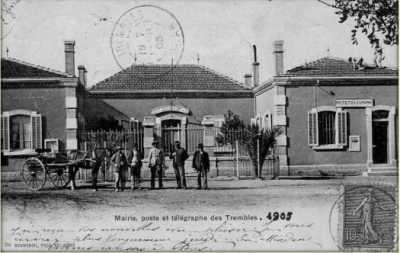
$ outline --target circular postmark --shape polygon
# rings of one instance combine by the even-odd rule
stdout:
[[[332,238],[340,250],[371,249],[392,250],[397,242],[397,237],[396,202],[394,196],[396,189],[394,186],[377,186],[367,185],[363,186],[347,185],[343,185],[343,192],[334,203],[330,211],[329,218],[329,231]]]
[[[119,18],[115,24],[111,34],[111,48],[114,59],[121,69],[127,68],[133,65],[152,65],[159,64],[172,66],[171,68],[179,62],[183,54],[184,46],[184,34],[181,26],[176,17],[169,11],[160,7],[152,5],[141,5],[132,8],[123,13]],[[168,68],[162,72],[169,71]]]

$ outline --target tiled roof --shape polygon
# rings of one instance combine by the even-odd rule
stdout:
[[[314,61],[294,68],[289,70],[281,76],[305,76],[303,77],[312,76],[386,76],[392,76],[398,74],[398,70],[385,67],[381,68],[364,64],[363,68],[355,69],[352,63],[347,60],[338,58],[325,57]]]
[[[1,74],[2,78],[58,78],[62,78],[69,77],[69,75],[65,73],[40,66],[25,62],[12,58],[1,58]]]
[[[240,83],[228,77],[218,73],[206,67],[197,65],[177,65],[172,68],[170,65],[133,65],[96,84],[92,89],[95,91],[109,91],[122,90],[126,91],[147,90],[183,90],[204,90],[229,91],[233,90],[238,91],[251,91]]]

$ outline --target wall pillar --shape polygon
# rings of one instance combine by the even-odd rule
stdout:
[[[186,137],[187,131],[186,133],[187,122],[187,118],[185,117],[184,116],[181,120],[181,138],[180,143],[181,141],[181,146],[186,149],[187,148]]]
[[[391,166],[396,166],[397,162],[396,157],[396,149],[395,126],[395,113],[396,115],[395,107],[392,107],[389,112],[389,116],[388,121],[389,119],[388,128],[388,142],[389,148],[388,146],[389,154],[389,161],[388,161]]]
[[[367,141],[367,160],[368,172],[370,172],[370,168],[373,163],[373,156],[372,151],[373,153],[372,134],[372,109],[369,107],[368,106],[365,110],[366,118],[366,123]]]
[[[153,137],[155,129],[154,131],[154,129],[156,124],[155,119],[154,117],[150,116],[145,116],[143,122],[143,142],[144,156],[145,158],[148,157],[149,152],[152,147],[152,142],[154,141],[154,137]]]
[[[76,88],[74,87],[66,87],[65,90],[65,99],[66,121],[66,150],[77,150],[78,148],[77,132],[78,128],[77,110],[78,106],[77,103]]]
[[[276,155],[279,157],[280,175],[288,175],[289,173],[288,165],[287,148],[288,137],[287,136],[287,120],[286,109],[287,103],[286,92],[285,87],[281,86],[275,86],[274,105],[274,111],[272,119],[273,125],[281,129],[281,135],[277,137],[276,148]]]

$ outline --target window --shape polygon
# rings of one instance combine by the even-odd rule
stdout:
[[[29,149],[31,146],[31,117],[26,115],[14,115],[9,118],[10,124],[10,149],[13,150]]]
[[[258,114],[253,118],[251,120],[251,124],[254,125],[258,125],[260,128],[265,129],[271,129],[272,127],[272,114],[268,112],[267,112],[263,114],[265,115],[263,116],[260,115],[262,114]]]
[[[262,127],[265,129],[270,129],[268,130],[272,129],[272,114],[268,112],[266,114],[265,112],[262,123]]]
[[[319,136],[318,137],[319,141],[319,145],[324,145],[335,144],[335,118],[336,112],[328,111],[321,111],[323,112],[318,112],[318,132]]]
[[[347,144],[348,133],[347,130],[347,112],[342,110],[341,108],[322,107],[320,108],[314,108],[308,112],[308,139],[309,145],[316,149],[321,148],[333,149],[342,148]]]
[[[1,140],[2,150],[8,152],[31,150],[42,147],[42,122],[41,115],[37,113],[32,111],[22,110],[15,110],[13,111],[3,112],[1,117],[2,119],[1,123],[2,136]]]

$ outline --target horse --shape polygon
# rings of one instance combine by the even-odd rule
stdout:
[[[68,156],[69,160],[78,160],[80,161],[70,166],[69,167],[68,171],[70,183],[70,189],[75,191],[76,186],[75,177],[77,172],[79,168],[86,169],[91,169],[92,179],[92,186],[95,191],[97,191],[97,181],[98,173],[100,168],[105,178],[105,172],[107,168],[109,168],[110,163],[110,159],[112,155],[111,149],[107,148],[94,148],[89,154],[85,152],[71,151]]]

